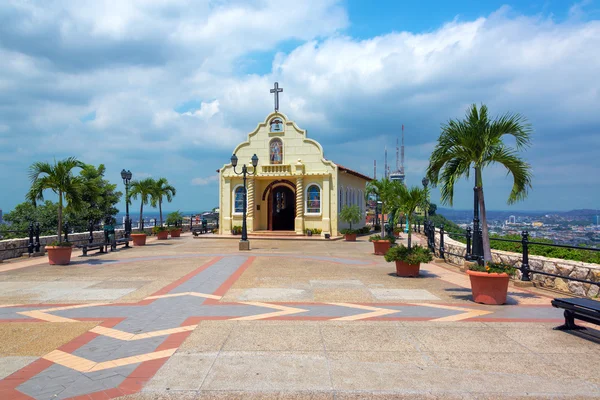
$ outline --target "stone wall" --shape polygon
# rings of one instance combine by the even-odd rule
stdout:
[[[8,239],[0,241],[0,261],[12,258],[16,258],[28,253],[27,247],[29,242],[29,238],[21,238],[17,239]],[[89,232],[83,233],[76,233],[68,235],[69,240],[75,244],[82,244],[86,243],[89,237]],[[40,236],[40,252],[43,253],[46,245],[57,240],[56,234],[51,236]],[[99,242],[104,240],[104,231],[93,231],[94,242]],[[117,238],[123,237],[123,229],[117,229],[116,234]],[[132,229],[134,232],[138,229]]]
[[[529,254],[529,266],[531,270],[557,274],[574,278],[588,280],[596,282],[600,282],[600,265],[561,259],[543,257]],[[595,298],[599,297],[599,286],[573,281],[567,279],[537,274],[531,274],[531,279],[536,286],[557,290],[577,296]],[[466,245],[451,238],[447,235],[444,235],[445,260],[452,264],[463,265],[466,252]],[[522,258],[521,254],[497,250],[492,250],[493,261],[511,265],[517,268],[521,268]],[[440,233],[436,230],[435,241],[435,254],[439,257]],[[514,279],[521,279],[521,272],[517,271]]]

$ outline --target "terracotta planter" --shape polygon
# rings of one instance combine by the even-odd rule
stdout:
[[[403,261],[395,261],[396,265],[396,272],[397,276],[402,277],[418,277],[420,270],[420,264],[409,264]]]
[[[477,303],[492,305],[500,305],[506,303],[507,294],[509,279],[509,275],[504,273],[488,273],[468,270],[467,273],[470,278],[472,290],[473,300]]]
[[[132,239],[134,247],[135,246],[144,246],[146,243],[147,235],[145,234],[130,234],[131,239]]]
[[[160,240],[166,240],[168,239],[169,231],[159,231],[161,232],[157,232],[157,239]]]
[[[377,255],[385,255],[390,248],[391,247],[391,243],[387,240],[378,240],[376,241],[372,241],[372,242],[374,246],[374,254]]]
[[[172,238],[179,237],[180,237],[181,233],[181,229],[174,229],[176,230],[172,230],[171,229],[170,234]]]
[[[72,247],[52,246],[46,246],[45,248],[48,254],[49,264],[52,265],[67,265],[70,263],[72,251]]]
[[[357,234],[353,233],[355,234],[345,234],[345,240],[348,241],[356,241]]]

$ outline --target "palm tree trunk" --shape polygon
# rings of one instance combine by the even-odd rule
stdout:
[[[162,209],[162,201],[163,200],[159,199],[159,206],[160,222],[160,226],[163,226],[163,222]]]
[[[142,200],[140,207],[140,219],[138,223],[138,226],[140,230],[142,226],[143,216],[143,202]]]
[[[478,193],[480,213],[480,217],[481,223],[484,259],[485,263],[492,261],[491,250],[487,220],[487,217],[485,205],[484,194],[482,184],[481,169],[477,168],[476,171],[476,180],[478,189]]]
[[[58,242],[62,244],[62,210],[63,206],[62,195],[62,191],[59,191],[59,195],[58,214],[58,231],[57,229],[58,235]]]

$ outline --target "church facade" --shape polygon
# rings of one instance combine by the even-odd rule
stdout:
[[[242,176],[238,175],[244,164],[248,167],[247,182],[247,233],[262,231],[285,231],[303,236],[307,230],[317,230],[324,237],[327,233],[333,237],[340,235],[340,230],[348,227],[338,216],[344,205],[358,205],[362,215],[361,221],[351,227],[358,228],[365,226],[366,203],[365,198],[366,185],[371,178],[325,159],[322,146],[317,142],[307,137],[307,133],[281,113],[277,111],[272,113],[249,134],[246,141],[238,145],[233,152],[239,160],[235,172],[232,164],[226,164],[219,171],[219,205],[220,209],[219,234],[231,234],[233,227],[242,227],[244,189]],[[251,159],[255,153],[258,158],[258,165],[253,169]]]

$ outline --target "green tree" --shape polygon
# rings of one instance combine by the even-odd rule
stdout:
[[[45,162],[37,162],[31,165],[29,171],[30,171],[31,187],[26,197],[32,204],[36,205],[37,201],[44,201],[43,192],[48,189],[53,191],[58,197],[58,217],[57,226],[58,242],[62,241],[63,208],[77,210],[81,204],[81,195],[83,191],[83,182],[81,178],[73,175],[74,168],[84,168],[85,165],[74,157],[70,157],[52,164]],[[63,206],[66,201],[66,207]]]
[[[162,206],[163,198],[166,198],[169,203],[171,202],[173,198],[176,194],[176,190],[173,186],[169,184],[167,178],[160,178],[155,181],[155,186],[151,198],[151,204],[154,208],[158,205],[159,208],[160,222],[161,227],[163,225]]]
[[[141,221],[143,221],[143,206],[148,204],[155,192],[156,182],[153,178],[146,178],[145,179],[132,181],[130,185],[131,189],[129,193],[130,197],[137,200],[138,196],[140,197],[140,215],[139,219],[141,225]],[[129,199],[126,200],[129,201]]]
[[[418,207],[423,205],[427,195],[426,190],[420,187],[415,186],[408,188],[398,181],[398,185],[393,185],[397,195],[391,202],[391,207],[395,208],[395,214],[401,212],[408,217],[408,248],[411,248],[412,231],[410,228],[413,222],[415,212]]]
[[[387,214],[392,211],[389,206],[391,201],[395,195],[393,187],[395,183],[387,178],[383,178],[378,180],[373,180],[367,183],[365,198],[366,196],[367,200],[369,195],[375,195],[382,203],[382,214]],[[381,220],[384,221],[383,215]]]
[[[48,200],[35,206],[29,201],[18,204],[11,212],[5,214],[4,218],[8,224],[0,225],[0,235],[4,238],[20,238],[25,237],[30,223],[40,223],[40,235],[50,235],[55,234],[58,221],[58,204]],[[19,231],[17,232],[8,232],[10,231]]]
[[[341,220],[350,224],[350,230],[352,230],[352,223],[358,223],[361,218],[361,213],[359,207],[356,205],[349,206],[344,206],[341,211],[339,215]]]
[[[475,186],[478,194],[483,234],[483,242],[484,258],[486,262],[491,261],[491,253],[482,178],[482,170],[492,164],[501,164],[513,178],[513,187],[508,199],[509,205],[526,197],[528,189],[531,188],[531,166],[518,156],[517,151],[529,147],[532,128],[520,114],[507,114],[491,120],[487,108],[484,104],[478,109],[474,103],[468,110],[464,120],[451,120],[442,126],[442,131],[430,159],[427,175],[433,186],[441,185],[441,202],[453,205],[454,185],[462,177],[469,178],[472,167],[475,172]],[[503,141],[505,136],[511,136],[515,139],[516,149],[507,146]]]
[[[116,190],[117,186],[104,179],[104,175],[106,170],[104,165],[100,164],[97,168],[92,165],[85,165],[80,173],[83,183],[84,190],[81,197],[82,203],[80,210],[76,212],[70,211],[67,216],[71,227],[80,232],[86,231],[90,222],[96,225],[108,217],[112,217],[117,214],[119,210],[115,207],[121,199],[122,192]]]

